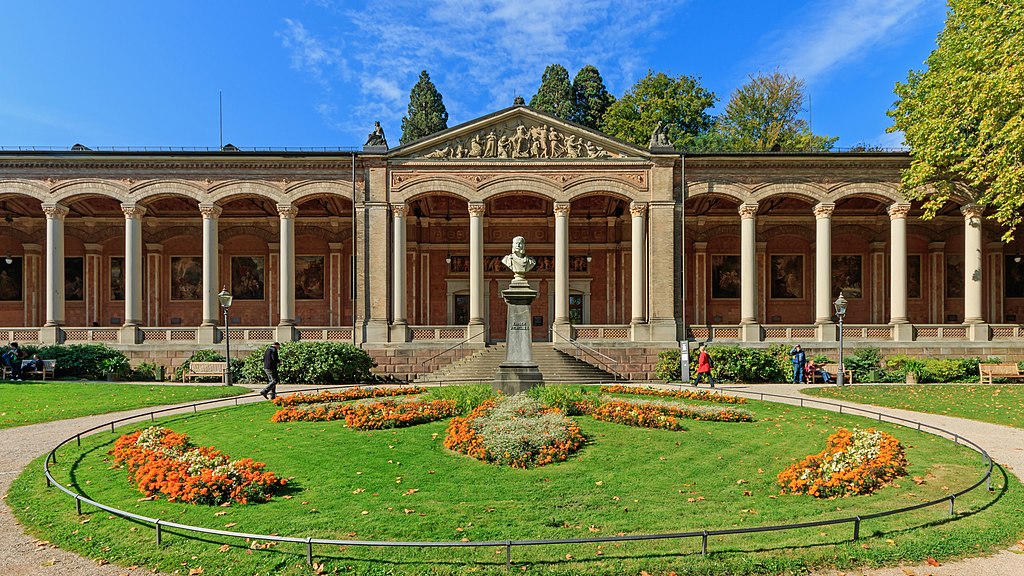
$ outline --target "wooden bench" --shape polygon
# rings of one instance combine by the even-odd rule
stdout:
[[[1024,378],[1024,374],[1021,374],[1017,364],[1015,363],[979,363],[980,384],[993,384],[993,378],[1010,379],[1020,379]]]
[[[191,362],[188,369],[182,373],[182,382],[188,382],[190,378],[205,377],[216,377],[223,378],[227,367],[227,361],[218,361],[214,362]]]
[[[23,378],[26,373],[40,374],[44,382],[48,373],[51,378],[55,376],[56,360],[51,359],[47,360],[42,360],[43,365],[41,370],[35,370],[35,360],[21,360],[21,373]],[[5,380],[10,377],[10,367],[4,365],[2,368],[2,376]]]
[[[812,384],[825,381],[821,378],[820,370],[826,371],[829,375],[832,383],[836,383],[839,370],[839,363],[831,363],[818,366],[818,370],[809,375],[809,383]],[[847,368],[844,372],[844,384],[853,384],[852,371]]]

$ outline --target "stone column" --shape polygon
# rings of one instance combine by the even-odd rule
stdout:
[[[816,220],[816,233],[815,288],[815,323],[819,325],[832,324],[833,308],[831,290],[831,218],[835,205],[831,203],[820,203],[814,207],[814,213]],[[826,333],[822,332],[822,340],[832,340]]]
[[[144,207],[131,203],[126,203],[121,205],[125,220],[125,317],[119,339],[121,344],[136,344],[141,342],[141,333],[140,328],[142,316],[142,288],[143,282],[142,273],[143,245],[141,220],[146,211]]]
[[[913,336],[907,309],[907,290],[908,286],[907,267],[907,215],[910,209],[910,204],[895,203],[888,208],[890,219],[890,318],[889,323],[895,326],[894,339],[898,341],[910,341]]]
[[[756,216],[758,209],[758,203],[742,203],[738,210],[741,220],[741,268],[740,272],[741,288],[741,307],[740,311],[741,337],[743,341],[760,341],[760,329],[757,318],[757,298],[758,290],[757,273]]]
[[[969,336],[971,340],[988,340],[987,326],[980,326],[985,322],[982,311],[983,305],[982,281],[983,275],[982,234],[982,216],[986,206],[971,203],[960,207],[965,221],[965,229],[964,242],[965,246],[964,265],[964,324],[973,325],[979,325],[969,330]]]
[[[46,218],[46,322],[40,333],[40,341],[47,344],[60,343],[63,339],[63,333],[61,329],[65,320],[64,251],[64,219],[69,212],[68,208],[62,205],[54,203],[45,203],[41,206]]]
[[[471,202],[468,204],[470,241],[469,254],[470,265],[469,274],[470,304],[470,312],[469,324],[467,328],[467,338],[479,343],[486,343],[488,336],[488,330],[484,317],[484,292],[483,288],[484,274],[484,224],[485,204],[481,202]]]
[[[290,204],[277,204],[280,221],[279,291],[280,295],[280,317],[276,332],[278,341],[294,341],[296,334],[295,327],[295,220],[298,211],[296,207]]]
[[[393,249],[392,320],[390,331],[390,341],[395,342],[407,342],[409,335],[407,317],[407,292],[409,284],[407,280],[406,259],[407,240],[406,223],[407,205],[403,204],[391,205],[392,215]]]
[[[568,312],[568,277],[569,239],[568,220],[570,209],[570,204],[565,202],[555,202],[553,208],[555,219],[555,239],[554,262],[555,270],[554,285],[554,314],[553,327],[557,336],[555,342],[571,339],[571,328]]]
[[[645,232],[646,228],[645,223],[647,204],[643,203],[631,202],[630,211],[632,220],[631,237],[632,268],[631,273],[631,324],[635,325],[643,323],[646,317],[645,300],[645,282],[646,276],[645,263],[646,245]]]
[[[203,319],[198,331],[198,341],[203,344],[215,344],[219,339],[219,303],[218,294],[220,289],[219,280],[219,217],[222,212],[222,207],[212,203],[200,203],[199,208],[203,221]]]

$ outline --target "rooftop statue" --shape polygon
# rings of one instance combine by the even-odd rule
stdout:
[[[388,146],[384,132],[379,121],[375,121],[373,131],[368,136],[368,138],[364,146],[382,146],[386,148]]]

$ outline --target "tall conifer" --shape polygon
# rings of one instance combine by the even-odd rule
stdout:
[[[573,114],[570,120],[587,127],[597,130],[601,120],[608,108],[616,99],[609,93],[597,68],[591,65],[587,65],[579,70],[572,83]]]
[[[572,88],[567,70],[559,64],[551,64],[545,69],[538,92],[530,100],[530,107],[563,119],[571,119],[573,112]]]
[[[400,143],[405,144],[447,128],[448,115],[441,95],[425,70],[420,73],[419,79],[411,90],[407,116],[402,118],[402,134]]]

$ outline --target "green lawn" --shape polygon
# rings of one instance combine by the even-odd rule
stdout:
[[[964,418],[1020,428],[1024,428],[1024,386],[1007,385],[952,384],[948,385],[929,384],[925,385],[877,385],[812,388],[801,390],[806,394],[820,397]]]
[[[144,407],[172,404],[232,396],[252,392],[244,387],[164,385],[152,384],[118,384],[114,383],[50,381],[46,382],[0,383],[0,429]]]
[[[339,422],[270,423],[273,405],[260,403],[171,417],[162,422],[174,430],[189,433],[200,445],[213,445],[235,458],[254,457],[282,476],[294,478],[286,494],[261,505],[210,507],[145,500],[127,481],[125,471],[111,469],[107,452],[117,437],[133,428],[97,434],[60,450],[54,477],[91,498],[151,517],[234,531],[343,539],[437,541],[574,538],[755,526],[862,514],[930,500],[971,484],[982,472],[977,454],[939,438],[886,424],[878,427],[895,434],[907,446],[911,477],[874,495],[831,500],[779,494],[774,476],[790,462],[823,449],[825,437],[839,426],[878,425],[860,417],[751,401],[757,423],[687,422],[687,432],[655,431],[578,418],[591,443],[567,462],[528,470],[495,467],[443,449],[445,421],[392,431],[354,432]],[[710,538],[710,556],[701,557],[699,539],[514,548],[513,573],[581,574],[668,574],[770,574],[807,572],[808,567],[872,565],[976,555],[1005,546],[1024,536],[1024,498],[1019,481],[997,470],[992,493],[979,490],[956,500],[957,519],[950,522],[945,504],[862,524],[861,541],[851,542],[852,525]],[[70,498],[40,481],[41,458],[16,480],[6,500],[21,521],[37,536],[90,557],[127,565],[137,564],[169,572],[202,568],[207,575],[306,574],[304,546],[284,544],[271,546],[215,537],[187,538],[168,529],[162,547],[156,547],[154,530],[85,506],[79,517]],[[394,549],[319,546],[313,555],[327,573],[387,574],[506,574],[504,548]]]

